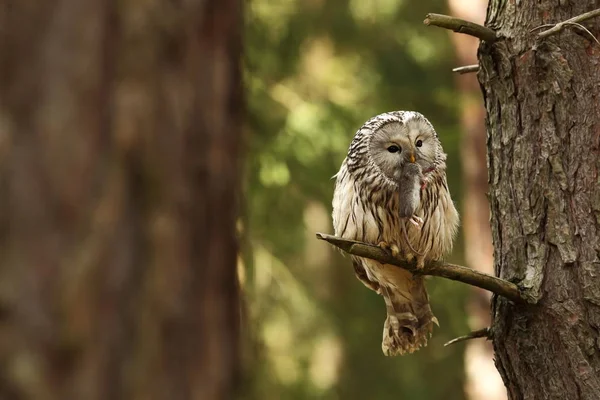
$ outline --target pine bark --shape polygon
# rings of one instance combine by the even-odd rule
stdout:
[[[491,217],[496,275],[520,285],[531,298],[538,301],[536,305],[516,305],[498,297],[493,303],[493,322],[496,363],[506,385],[510,399],[597,399],[600,395],[600,193],[600,47],[585,33],[572,27],[541,41],[532,29],[544,24],[556,23],[600,7],[600,0],[545,0],[536,2],[493,0],[489,4],[486,25],[499,33],[502,39],[492,44],[483,42],[479,49],[480,81],[487,111],[487,138]],[[600,32],[600,19],[582,23],[597,37]]]
[[[235,233],[239,157],[241,138],[241,3],[237,0],[176,2],[163,0],[150,2],[86,0],[0,1],[0,399],[229,399],[237,381],[239,304],[236,271],[237,243]]]

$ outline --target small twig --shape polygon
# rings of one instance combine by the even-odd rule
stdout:
[[[553,27],[538,34],[538,38],[542,39],[548,37],[557,33],[564,29],[566,26],[577,24],[581,22],[595,17],[600,16],[600,9],[596,9],[598,10],[591,11],[572,18],[568,20],[553,25]],[[551,26],[552,25],[547,24],[540,26],[543,27]],[[532,30],[532,32],[540,28],[541,27],[537,27]]]
[[[445,15],[431,13],[426,15],[424,22],[425,25],[431,25],[440,27],[451,30],[455,32],[461,33],[476,37],[480,39],[491,43],[499,39],[493,30],[481,25],[471,22]]]
[[[408,262],[400,258],[392,256],[391,253],[377,246],[372,245],[352,240],[348,240],[327,234],[317,233],[317,238],[329,242],[344,251],[350,254],[375,260],[382,263],[394,265],[416,274],[436,276],[458,281],[485,289],[515,302],[527,302],[527,298],[522,295],[518,287],[514,284],[508,281],[462,266],[443,262],[444,261],[431,261],[425,264],[424,268],[418,268],[416,262]]]
[[[600,41],[584,26],[578,23],[570,22],[568,24],[576,27],[582,30],[589,35],[589,37],[593,40],[599,45],[600,45]]]
[[[491,329],[488,327],[482,329],[474,331],[466,335],[458,337],[452,340],[451,340],[444,344],[444,347],[457,343],[464,341],[473,339],[478,338],[483,338],[490,339],[491,337]]]
[[[539,30],[541,29],[556,26],[553,24],[542,24],[544,25],[537,26],[530,30],[530,33],[532,33],[537,30]]]
[[[463,74],[471,73],[480,71],[479,70],[479,66],[480,65],[476,64],[475,65],[471,65],[463,66],[451,69],[453,70],[451,71],[462,75]]]

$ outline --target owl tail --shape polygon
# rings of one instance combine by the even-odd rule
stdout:
[[[407,271],[401,271],[408,275],[400,280],[395,280],[394,285],[381,285],[381,293],[386,303],[387,315],[384,325],[382,347],[383,353],[387,356],[401,355],[407,353],[411,353],[426,345],[433,329],[433,323],[439,325],[430,308],[428,296],[422,276],[414,276]]]

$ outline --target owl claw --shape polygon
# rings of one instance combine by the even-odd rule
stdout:
[[[386,242],[383,241],[378,243],[378,247],[379,247],[387,251],[391,252],[391,253],[393,257],[397,257],[400,253],[400,251],[399,247],[395,244],[390,244]]]
[[[416,215],[414,215],[408,220],[419,229],[421,229],[422,225],[423,225],[424,221],[423,219]]]

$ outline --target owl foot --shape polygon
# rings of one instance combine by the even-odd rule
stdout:
[[[416,264],[417,269],[423,269],[424,267],[426,255],[428,252],[428,250],[426,250],[422,253],[419,253],[416,255],[416,259],[417,265]]]
[[[408,220],[420,230],[424,222],[424,220],[416,215],[414,215]]]
[[[378,247],[379,247],[387,251],[391,252],[391,253],[393,257],[397,257],[400,253],[400,251],[399,247],[395,244],[390,244],[386,242],[382,241],[378,243]]]
[[[424,267],[425,260],[424,256],[418,256],[416,257],[417,263],[417,269],[423,269]]]

